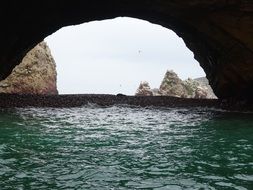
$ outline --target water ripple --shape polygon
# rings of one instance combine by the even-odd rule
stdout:
[[[203,108],[185,109],[145,108],[121,106],[116,106],[103,108],[93,105],[84,107],[63,109],[47,108],[35,108],[0,110],[0,189],[144,189],[154,189],[158,190],[169,189],[249,189],[253,188],[253,140],[252,136],[253,128],[253,116],[249,114],[224,112],[220,110],[212,110]]]

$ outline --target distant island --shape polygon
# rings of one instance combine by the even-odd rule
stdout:
[[[185,98],[207,99],[217,99],[217,98],[208,82],[207,78],[203,77],[195,79],[188,78],[187,80],[181,80],[176,73],[172,70],[168,70],[165,75],[163,80],[159,88],[156,88],[152,89],[147,81],[142,81],[139,86],[137,90],[135,95],[138,96],[169,96]]]

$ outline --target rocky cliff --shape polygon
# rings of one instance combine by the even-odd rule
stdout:
[[[167,71],[161,84],[159,89],[151,89],[148,82],[142,82],[137,90],[136,95],[137,96],[169,96],[187,98],[208,99],[215,99],[217,98],[213,92],[212,89],[208,83],[208,80],[205,78],[192,79],[190,78],[184,81],[180,79],[176,73],[172,71]]]
[[[0,82],[0,93],[24,94],[58,94],[56,83],[57,76],[56,71],[56,65],[49,48],[45,42],[41,42],[33,49],[27,54],[19,65],[15,67],[11,74],[4,80]]]

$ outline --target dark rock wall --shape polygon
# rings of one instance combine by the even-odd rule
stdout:
[[[58,1],[46,0],[42,1],[14,0],[3,0],[0,4],[1,37],[0,54],[0,79],[3,79],[9,75],[14,66],[18,64],[27,52],[47,36],[64,26],[96,20],[100,20],[112,18],[120,16],[128,16],[143,19],[166,27],[176,32],[179,36],[183,38],[187,46],[194,54],[196,58],[205,71],[212,87],[217,96],[221,98],[244,99],[251,99],[252,95],[253,77],[253,1],[249,0],[172,0],[103,0],[72,0]]]

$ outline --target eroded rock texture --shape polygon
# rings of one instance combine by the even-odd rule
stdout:
[[[164,96],[170,96],[181,97],[186,98],[187,96],[187,90],[183,82],[178,76],[175,72],[171,71],[167,71],[161,84],[159,90],[160,94]]]
[[[27,54],[19,65],[15,67],[11,74],[4,80],[0,82],[0,93],[24,94],[58,94],[56,82],[57,77],[56,70],[56,65],[49,48],[45,42],[41,42]]]
[[[0,78],[3,79],[9,75],[11,71],[21,60],[24,55],[39,42],[47,36],[64,26],[96,20],[108,19],[120,16],[128,16],[143,19],[163,26],[173,30],[181,37],[183,38],[187,46],[194,54],[196,58],[205,71],[212,87],[219,98],[243,99],[250,100],[253,95],[252,89],[253,85],[253,1],[249,0],[151,0],[91,0],[70,0],[60,1],[44,0],[43,2],[23,0],[3,0],[0,4],[1,38],[0,53]]]
[[[136,92],[135,96],[153,96],[153,93],[148,82],[144,81],[142,81],[139,86]]]
[[[168,96],[184,98],[206,99],[217,99],[210,86],[207,79],[204,77],[196,79],[193,79],[189,78],[186,80],[181,80],[175,72],[171,70],[168,70],[165,75],[163,79],[159,88],[151,89],[151,88],[148,82],[141,82],[137,90],[135,95],[138,96]]]
[[[217,97],[214,93],[213,90],[209,84],[209,82],[206,77],[199,77],[201,78],[196,78],[193,80],[197,82],[201,85],[199,86],[203,86],[205,89],[207,93],[207,98],[210,99],[217,99]]]

